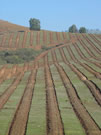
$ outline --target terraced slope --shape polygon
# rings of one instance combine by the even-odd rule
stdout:
[[[31,47],[44,45],[48,46],[53,44],[55,47],[48,50],[39,55],[34,61],[30,63],[26,63],[22,66],[16,65],[9,67],[7,65],[0,67],[0,135],[101,135],[101,40],[100,36],[95,35],[81,34],[70,34],[55,32],[42,31],[40,32],[28,32],[16,34],[17,42],[13,42],[14,35],[2,39],[8,39],[9,43],[8,48],[12,47],[12,41],[16,47],[16,49],[19,43],[19,47]]]
[[[10,32],[6,34],[0,35],[0,50],[8,49],[12,50],[13,49],[26,48],[41,49],[42,47],[46,47],[46,48],[48,47],[55,46],[62,43],[70,41],[69,40],[69,35],[66,33],[59,32],[43,31],[33,31],[27,30],[29,31],[21,32],[20,31],[18,32],[10,33]]]

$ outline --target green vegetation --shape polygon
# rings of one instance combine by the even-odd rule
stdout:
[[[87,31],[85,27],[80,27],[79,31],[75,24],[73,24],[73,25],[69,27],[68,32],[75,33],[87,33]]]
[[[73,110],[72,105],[71,105],[65,89],[58,73],[55,66],[51,66],[51,70],[53,78],[55,85],[57,97],[59,105],[59,108],[61,113],[62,119],[64,126],[64,131],[66,135],[83,135],[85,134],[83,129],[76,115],[75,116],[75,112]]]
[[[79,30],[79,33],[86,33],[86,28],[85,27],[81,27]]]
[[[24,75],[24,76],[21,81],[17,88],[16,89],[7,102],[4,106],[2,110],[0,110],[0,135],[6,135],[8,130],[13,117],[16,110],[17,105],[18,105],[23,94],[24,90],[26,86],[27,80],[28,82],[28,77],[30,73],[31,72],[26,72]]]
[[[77,26],[73,24],[70,28],[69,26],[69,32],[73,33],[77,33],[78,31],[77,27],[75,27]]]
[[[18,64],[31,61],[34,60],[35,57],[40,54],[41,51],[36,51],[32,49],[28,48],[21,48],[23,49],[19,49],[15,51],[10,51],[4,50],[6,51],[0,51],[0,63],[3,64]]]
[[[30,26],[30,30],[40,30],[40,20],[38,19],[32,18],[29,20]]]
[[[46,99],[45,86],[44,73],[44,69],[42,68],[41,67],[38,71],[36,79],[36,83],[35,85],[33,97],[32,102],[31,109],[29,114],[29,118],[27,128],[26,135],[33,135],[33,132],[36,135],[45,135],[46,133]]]

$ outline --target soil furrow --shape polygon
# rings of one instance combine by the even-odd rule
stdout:
[[[100,68],[101,68],[101,64],[98,63],[93,61],[90,59],[90,60],[86,57],[78,46],[76,42],[74,45],[74,46],[77,52],[81,58],[82,59],[89,62],[94,64]]]
[[[27,47],[25,46],[27,37],[28,32],[26,32],[28,31],[24,32],[24,35],[22,44],[22,48],[23,48]]]
[[[47,42],[47,35],[46,31],[43,31],[43,43],[46,44]]]
[[[1,48],[2,46],[3,48],[6,41],[6,37],[7,39],[6,35],[3,35],[2,41],[1,44]]]
[[[11,34],[9,39],[8,46],[10,49],[12,46],[12,42],[14,35],[15,34]]]
[[[91,34],[88,35],[101,47],[101,42],[97,39],[95,35]]]
[[[24,74],[24,72],[23,72],[19,74],[16,79],[14,79],[13,83],[9,86],[10,87],[6,89],[4,93],[0,96],[0,109],[2,109],[4,105],[12,94],[17,87],[21,80]]]
[[[68,50],[70,51],[68,51],[71,56],[71,57],[74,62],[79,64],[83,67],[88,71],[91,73],[97,78],[101,79],[101,74],[90,67],[86,64],[85,63],[81,63],[75,56],[73,52],[70,47],[69,45],[67,49]]]
[[[53,32],[50,31],[50,44],[54,43],[53,42]]]
[[[16,48],[20,47],[19,46],[19,44],[18,44],[20,39],[20,35],[19,31],[16,38],[15,47]]]
[[[64,135],[63,126],[62,121],[60,115],[58,103],[57,99],[56,94],[54,83],[52,77],[48,63],[47,56],[45,58],[45,73],[46,89],[46,98],[47,104],[46,102],[47,106],[47,135]]]
[[[63,59],[63,60],[65,63],[66,64],[73,70],[80,79],[80,80],[84,82],[85,84],[89,89],[92,94],[99,105],[101,106],[101,95],[100,91],[98,87],[94,85],[95,84],[91,82],[93,81],[88,80],[86,76],[81,72],[80,73],[79,69],[77,69],[74,65],[69,63],[69,62],[64,54],[63,50],[61,48],[60,50],[61,55]]]
[[[34,45],[33,44],[33,32],[31,30],[30,35],[30,46]]]
[[[93,52],[94,51],[89,50],[89,49],[86,45],[84,41],[79,39],[79,41],[80,43],[89,55],[89,56],[94,58],[95,59],[99,61],[100,60],[101,60],[100,58],[97,58]]]
[[[38,30],[36,40],[36,45],[40,45],[40,32]]]
[[[52,52],[53,60],[56,67],[60,75],[62,81],[66,89],[67,94],[73,107],[75,112],[79,119],[81,123],[84,128],[87,135],[100,135],[101,133],[100,129],[98,127],[91,117],[90,116],[89,114],[83,105],[74,87],[69,78],[62,67],[56,62],[57,60],[55,55],[54,52]]]
[[[37,64],[35,68],[33,71],[32,71],[28,81],[28,83],[24,91],[24,93],[18,107],[14,116],[8,132],[8,135],[25,135],[26,131],[26,129],[28,118],[29,113],[32,100],[34,87],[35,85],[36,80],[37,68]]]
[[[86,39],[86,40],[89,44],[97,53],[101,55],[101,52],[94,44],[87,36],[82,34],[83,38]]]
[[[56,32],[57,41],[61,41],[60,34],[59,32]]]
[[[67,40],[67,37],[66,32],[62,32],[63,38],[65,40]]]

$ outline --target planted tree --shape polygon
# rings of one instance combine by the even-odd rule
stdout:
[[[85,27],[81,27],[79,30],[79,33],[86,33],[86,31],[87,31]]]
[[[75,27],[77,26],[73,24],[70,28],[69,26],[69,32],[73,33],[77,33],[78,31],[77,27]]]
[[[39,32],[40,28],[40,20],[39,19],[31,18],[29,21],[30,26],[30,30],[38,30]]]

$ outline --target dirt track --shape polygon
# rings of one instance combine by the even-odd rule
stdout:
[[[58,103],[56,95],[56,93],[55,89],[54,84],[51,73],[50,74],[50,69],[48,64],[47,55],[45,58],[45,74],[46,88],[46,92],[47,108],[47,135],[64,135],[63,127],[62,122],[60,115]]]

